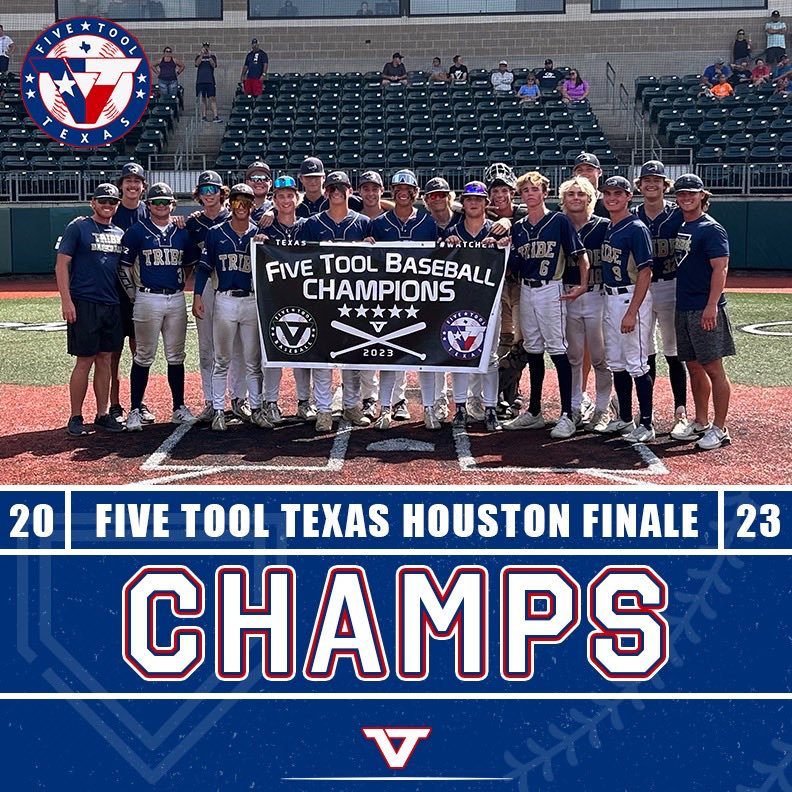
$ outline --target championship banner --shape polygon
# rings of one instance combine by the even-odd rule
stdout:
[[[253,270],[264,359],[268,366],[322,368],[330,366],[354,369],[487,372],[491,351],[499,333],[498,318],[507,251],[495,248],[451,248],[415,243],[365,245],[325,244],[294,247],[259,243],[253,244]]]
[[[110,488],[4,488],[0,493],[0,558],[4,629],[0,657],[0,693],[7,725],[3,746],[15,764],[13,789],[264,789],[268,790],[507,789],[530,792],[785,789],[790,737],[790,576],[792,492],[730,488],[675,488],[649,490],[489,488],[485,489],[217,488],[183,486],[141,490]]]

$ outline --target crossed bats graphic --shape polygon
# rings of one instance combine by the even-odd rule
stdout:
[[[341,350],[331,352],[330,357],[334,359],[341,355],[377,344],[382,344],[387,347],[418,357],[422,361],[426,359],[426,354],[415,351],[393,343],[392,340],[423,330],[427,327],[426,322],[418,322],[403,328],[393,331],[382,336],[375,336],[363,330],[339,321],[331,321],[331,327],[348,333],[359,338],[365,339],[363,342]]]

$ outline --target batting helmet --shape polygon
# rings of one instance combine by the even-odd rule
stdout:
[[[515,189],[516,183],[516,178],[512,168],[505,163],[500,162],[491,164],[484,172],[484,181],[489,189],[500,184],[507,186],[511,189]]]
[[[232,199],[236,197],[249,199],[251,202],[255,200],[255,194],[252,188],[246,184],[240,183],[232,187],[229,194],[229,198]]]

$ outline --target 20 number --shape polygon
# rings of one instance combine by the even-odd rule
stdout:
[[[763,519],[758,524],[759,532],[763,537],[770,538],[778,536],[781,530],[780,515],[780,510],[777,504],[763,504],[758,509],[752,504],[740,504],[736,510],[736,516],[744,520],[737,533],[737,538],[750,539],[756,538],[756,532],[752,527],[757,518],[757,512]]]
[[[17,519],[10,533],[10,537],[16,539],[29,539],[29,526],[32,527],[33,534],[39,538],[45,538],[51,536],[54,531],[54,514],[53,507],[48,504],[36,504],[32,510],[25,504],[15,504],[10,507],[10,517]]]

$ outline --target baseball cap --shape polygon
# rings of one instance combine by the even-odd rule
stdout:
[[[483,182],[477,181],[473,181],[466,184],[460,197],[460,200],[464,202],[466,197],[473,197],[482,198],[486,200],[488,196],[486,186]]]
[[[240,197],[244,197],[249,199],[252,201],[256,198],[253,189],[249,186],[243,183],[239,183],[232,187],[229,194],[229,198]]]
[[[619,189],[631,194],[633,190],[632,186],[626,178],[622,176],[611,176],[604,182],[603,189]]]
[[[771,15],[772,16],[780,16],[780,12],[778,10],[774,10]]]
[[[210,43],[208,42],[204,42],[203,41],[202,46],[206,47],[210,47]]]
[[[396,52],[392,55],[392,59],[397,58],[402,59],[402,55],[398,52]]]
[[[698,175],[691,173],[681,175],[675,182],[674,187],[675,192],[687,191],[691,191],[695,192],[700,191],[705,191],[704,184],[700,177]]]
[[[299,175],[304,176],[325,176],[324,166],[321,160],[315,157],[308,157],[300,164]]]
[[[147,190],[146,199],[147,201],[155,198],[167,198],[174,199],[174,194],[172,188],[167,183],[159,182],[154,184]]]
[[[424,193],[439,192],[451,193],[451,189],[449,184],[443,177],[434,177],[427,182],[424,186]]]
[[[384,187],[383,181],[380,174],[372,169],[361,174],[358,181],[359,187],[366,183],[372,183],[377,185],[380,187]]]
[[[256,44],[258,43],[258,39],[257,38],[253,38],[251,41],[251,44]]]
[[[716,64],[721,65],[725,63],[725,61],[723,57],[718,57],[715,62]]]
[[[120,202],[120,195],[118,189],[114,184],[108,183],[101,183],[96,187],[92,196],[93,199],[106,198],[110,198]]]
[[[271,175],[271,169],[269,165],[262,161],[257,161],[248,166],[245,175],[246,179],[255,173],[261,171]]]
[[[351,183],[348,175],[342,171],[334,171],[327,176],[325,182],[325,188],[335,185],[341,185],[351,187]]]
[[[223,183],[222,179],[216,171],[208,170],[203,172],[198,176],[197,186],[199,187],[207,185],[213,185],[218,187],[222,187]]]
[[[297,191],[298,189],[296,180],[290,176],[282,176],[277,178],[276,178],[273,184],[273,192],[276,192],[281,189],[291,189]]]
[[[391,186],[402,185],[406,185],[418,189],[418,182],[415,173],[408,169],[397,170],[391,178]]]
[[[145,182],[145,172],[141,165],[135,162],[128,162],[123,165],[119,179],[122,180],[126,177],[136,177]]]
[[[640,172],[639,178],[646,176],[656,176],[665,177],[666,175],[663,163],[657,160],[649,160],[642,165]]]
[[[577,166],[586,164],[601,169],[601,165],[597,156],[593,154],[585,152],[581,152],[575,159],[574,163],[573,172]]]
[[[508,62],[505,60],[500,60],[499,63],[499,65],[507,65],[508,67]]]
[[[549,58],[545,60],[544,64],[545,66],[554,64],[553,63],[553,60]]]

